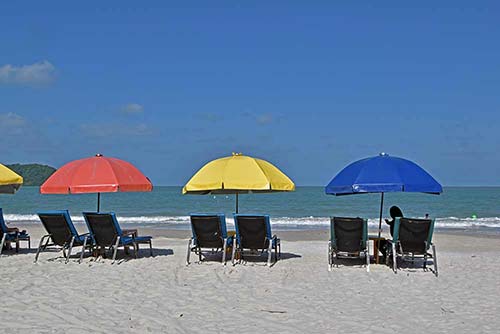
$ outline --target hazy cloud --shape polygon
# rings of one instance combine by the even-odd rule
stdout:
[[[280,120],[281,116],[275,115],[277,114],[267,113],[262,113],[262,114],[250,112],[251,111],[247,111],[243,112],[243,117],[248,117],[252,119],[259,125],[267,125],[278,122]]]
[[[34,64],[17,66],[9,64],[0,67],[0,83],[7,84],[29,85],[34,84],[49,84],[55,80],[56,68],[49,61],[45,60]]]
[[[120,125],[98,124],[82,124],[80,127],[84,135],[90,137],[106,137],[129,136],[145,136],[150,135],[154,133],[153,129],[146,124],[143,123],[135,125]]]
[[[15,113],[9,112],[10,113],[0,114],[0,132],[5,134],[12,135],[19,135],[23,134],[24,130],[26,127],[27,123],[25,118]]]
[[[121,110],[123,113],[130,114],[139,114],[144,112],[144,108],[142,105],[135,103],[129,103],[121,108]]]
[[[200,113],[198,114],[199,118],[205,121],[216,122],[223,120],[223,116],[221,114],[212,112],[203,112],[205,113]]]
[[[268,114],[270,113],[266,114],[256,115],[256,122],[261,125],[265,125],[273,123],[274,120],[275,122],[275,119],[272,114]]]
[[[0,126],[5,127],[13,127],[24,126],[26,123],[26,119],[23,117],[17,114],[11,112],[3,114],[0,114]]]

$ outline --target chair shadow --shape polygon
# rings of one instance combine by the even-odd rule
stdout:
[[[222,263],[223,254],[222,251],[213,251],[207,250],[209,251],[202,251],[201,262],[199,255],[193,252],[190,253],[190,264],[195,263],[199,264],[204,263]],[[231,255],[230,253],[226,253],[226,257],[225,259],[227,263],[231,263]]]
[[[37,250],[37,248],[20,248],[18,253],[15,251],[15,247],[14,249],[7,249],[2,250],[2,252],[0,256],[10,256],[28,254],[36,254]]]
[[[241,260],[235,260],[235,264],[242,264],[244,265],[250,263],[253,265],[258,265],[262,264],[263,266],[267,266],[267,261],[268,257],[266,253],[253,255],[249,255],[247,251],[247,255],[244,252]],[[280,257],[279,257],[278,261],[275,261],[274,252],[271,259],[271,268],[278,263],[283,260],[287,260],[295,258],[299,258],[303,257],[299,254],[284,252],[282,252]]]
[[[366,260],[363,258],[338,258],[334,260],[334,263],[333,267],[334,269],[338,267],[356,267],[365,268],[366,266]],[[370,262],[370,265],[375,264],[372,262]],[[386,264],[384,263],[380,263],[384,265]]]
[[[434,261],[432,258],[427,260],[426,267],[424,267],[424,262],[423,258],[415,258],[415,260],[414,261],[408,260],[404,260],[398,259],[398,270],[401,269],[405,270],[405,272],[424,272],[429,271],[434,273]]]
[[[146,258],[153,258],[161,256],[169,256],[174,255],[173,249],[167,249],[153,248],[153,256],[150,255],[150,250],[145,248],[139,250],[137,255],[137,259]],[[95,257],[86,250],[82,260],[82,264],[85,262],[104,262],[111,261],[112,257],[112,252],[108,251],[105,252],[104,256],[101,255],[96,261]],[[128,254],[122,249],[119,249],[116,256],[115,264],[119,264],[130,261],[136,260],[131,249]],[[60,252],[60,256],[55,257],[45,260],[49,262],[65,261],[62,251],[54,248],[55,249],[50,249],[44,250],[41,254],[49,252],[54,253]],[[80,249],[73,251],[70,257],[70,261],[75,261],[80,259],[81,251]],[[36,250],[33,252],[36,253]]]

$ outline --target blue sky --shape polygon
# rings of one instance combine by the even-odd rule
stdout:
[[[0,131],[4,138],[0,147],[0,163],[39,162],[55,166],[99,152],[133,162],[158,185],[181,185],[205,162],[235,151],[269,160],[287,173],[299,185],[324,185],[349,162],[384,151],[419,163],[445,185],[500,185],[500,42],[500,5],[496,2],[453,1],[406,3],[399,1],[379,3],[368,2],[300,1],[239,1],[147,2],[126,1],[34,2],[1,2],[0,10]]]

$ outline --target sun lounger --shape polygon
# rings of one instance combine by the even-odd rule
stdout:
[[[41,238],[34,262],[37,262],[40,252],[45,250],[49,247],[55,246],[61,248],[66,260],[66,264],[69,260],[73,247],[82,247],[79,262],[80,264],[86,249],[92,250],[93,246],[93,241],[89,233],[79,235],[72,221],[68,210],[55,210],[53,211],[38,212],[39,218],[48,234]]]
[[[4,245],[9,244],[13,242],[16,244],[16,252],[19,252],[20,241],[28,241],[28,248],[31,248],[30,240],[30,236],[25,231],[21,231],[17,228],[7,227],[7,226],[4,220],[3,213],[2,209],[0,207],[0,253],[1,255]]]
[[[117,251],[119,247],[124,247],[125,249],[131,246],[134,248],[134,254],[137,259],[139,244],[148,244],[150,249],[150,255],[153,256],[151,236],[136,236],[135,233],[126,233],[121,228],[117,220],[115,213],[112,212],[108,213],[84,212],[83,215],[96,246],[101,252],[105,252],[107,248],[113,251],[112,261],[115,261]]]
[[[432,239],[434,227],[434,219],[397,218],[395,222],[393,239],[389,240],[390,246],[389,250],[390,254],[387,257],[387,264],[389,265],[391,260],[395,274],[397,272],[398,264],[398,260],[415,262],[415,258],[423,258],[423,267],[426,271],[428,258],[432,258],[434,267],[434,275],[438,276],[437,258],[435,245],[432,243]],[[432,254],[428,252],[432,247]]]
[[[235,258],[237,254],[241,262],[244,249],[256,251],[260,251],[259,256],[267,252],[268,259],[266,264],[271,267],[272,252],[274,248],[275,260],[276,263],[281,256],[281,245],[280,240],[276,235],[272,235],[269,215],[260,215],[234,214],[234,218],[236,233],[236,237],[233,241],[232,260],[233,266],[235,263]]]
[[[228,238],[225,217],[223,214],[191,214],[190,218],[192,231],[192,237],[188,243],[188,248],[187,252],[186,265],[190,265],[190,255],[192,251],[199,256],[199,260],[201,263],[203,256],[202,249],[211,249],[211,253],[222,251],[222,263],[226,265],[226,248],[232,244],[232,237]]]
[[[339,258],[366,258],[366,269],[368,273],[370,269],[370,259],[367,245],[368,235],[367,220],[360,218],[332,217],[330,229],[331,231],[331,235],[328,247],[329,272],[331,271],[336,262],[335,260]]]

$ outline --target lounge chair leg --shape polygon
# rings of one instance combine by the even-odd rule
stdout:
[[[332,247],[331,240],[328,244],[328,271],[330,271],[331,272],[333,268],[333,262]]]
[[[237,242],[236,238],[233,239],[232,257],[232,264],[234,267],[235,263],[235,257]]]
[[[113,249],[112,265],[113,264],[114,264],[117,252],[118,247],[120,240],[120,236],[118,236],[114,246]]]
[[[44,237],[43,235],[39,243],[39,246],[36,253],[34,263],[38,262],[37,261],[42,248],[44,248],[47,246],[44,246],[44,239],[49,237],[49,235],[45,235]]]
[[[186,259],[186,265],[187,267],[190,263],[190,257],[191,249],[192,239],[189,239],[188,242],[187,254]]]
[[[199,262],[202,262],[202,254],[201,247],[198,247],[197,250],[198,252]]]
[[[438,271],[437,258],[436,249],[434,244],[432,244],[433,258],[434,269],[435,271],[435,276],[438,277]]]
[[[31,249],[31,238],[32,237],[28,236],[28,249]]]
[[[85,235],[84,240],[80,256],[79,263],[79,265],[82,261],[83,257],[86,247],[88,237],[86,236]]]
[[[16,239],[16,253],[19,253],[19,239]]]
[[[271,266],[272,250],[273,249],[272,245],[273,239],[272,239],[270,240],[269,241],[268,251],[268,255],[267,266],[269,267]]]
[[[0,255],[1,255],[3,248],[6,238],[7,235],[8,234],[4,233],[1,240],[0,245]]]
[[[275,264],[278,260],[278,245],[277,240],[274,248]]]
[[[71,254],[72,249],[75,238],[74,235],[71,239],[69,246],[67,255],[65,263],[68,263],[69,259],[69,258]]]
[[[149,240],[150,252],[150,256],[152,257],[155,255],[153,255],[152,240]]]
[[[223,248],[222,253],[223,251],[222,258],[222,264],[225,265],[226,265],[226,248],[227,238],[223,238]]]
[[[368,250],[365,250],[365,254],[367,269],[366,268],[367,272],[370,272],[370,256]]]
[[[397,259],[396,248],[396,244],[394,243],[392,243],[392,249],[393,265],[393,269],[394,273],[397,273]]]

